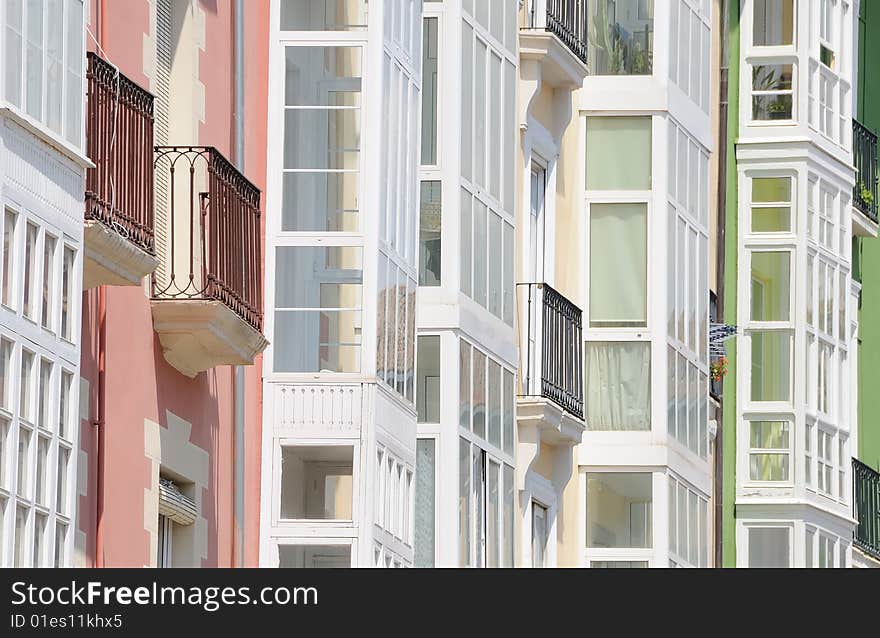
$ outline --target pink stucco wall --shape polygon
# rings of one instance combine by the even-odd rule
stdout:
[[[190,441],[209,453],[209,483],[202,496],[202,516],[208,521],[208,555],[202,566],[228,566],[232,563],[233,533],[233,372],[229,366],[219,367],[189,379],[165,362],[152,322],[149,299],[141,287],[107,287],[107,297],[104,558],[105,566],[137,566],[150,563],[149,538],[144,528],[144,490],[150,488],[150,461],[144,453],[144,420],[150,420],[167,428],[167,411],[193,424]],[[197,0],[206,17],[206,48],[200,55],[200,80],[206,87],[205,121],[199,127],[198,144],[215,146],[228,158],[233,159],[233,0]],[[265,186],[266,154],[268,0],[247,0],[245,7],[246,102],[245,175],[262,190]],[[150,85],[143,66],[143,42],[150,29],[150,0],[108,0],[104,30],[99,29],[98,0],[90,0],[90,32],[97,38],[104,32],[103,53],[126,75],[146,88]],[[256,566],[258,557],[261,426],[261,357],[245,370],[245,563]],[[79,471],[87,477],[87,495],[79,500],[79,528],[87,534],[86,551],[90,564],[95,558],[97,432],[93,425],[87,419],[81,423],[81,444],[87,463]],[[91,420],[97,415],[98,292],[94,290],[84,294],[82,376],[89,383],[88,405]],[[89,35],[89,49],[96,50],[95,38]]]

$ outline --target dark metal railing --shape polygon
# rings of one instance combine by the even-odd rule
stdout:
[[[522,394],[528,396],[541,396],[549,399],[578,418],[583,417],[582,310],[546,283],[523,283],[517,285],[523,314],[524,342],[521,347],[521,353],[525,358],[522,367]]]
[[[96,166],[87,170],[85,200],[85,218],[97,220],[124,236],[148,253],[154,254],[153,109],[154,97],[93,52],[88,52],[87,155]]]
[[[878,222],[878,178],[877,155],[877,135],[853,118],[853,147],[854,165],[857,170],[856,183],[854,189],[853,202],[857,208],[874,222]]]
[[[544,29],[554,34],[580,59],[585,63],[587,62],[588,21],[587,8],[587,0],[529,0],[527,11],[525,28],[532,29]]]
[[[860,461],[853,459],[853,482],[854,514],[858,522],[854,535],[854,544],[868,554],[880,559],[880,474]]]
[[[262,330],[260,190],[249,181],[214,147],[174,146],[155,148],[156,177],[168,186],[168,213],[163,219],[162,244],[159,251],[165,256],[164,264],[153,276],[153,299],[197,299],[221,301],[257,330]]]

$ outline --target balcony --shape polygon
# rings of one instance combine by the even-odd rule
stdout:
[[[154,249],[153,220],[154,211],[153,182],[153,96],[123,75],[114,67],[90,51],[88,58],[87,154],[95,167],[87,170],[84,219],[85,252],[83,278],[83,287],[87,289],[100,285],[139,285],[144,277],[152,272],[158,264]]]
[[[521,384],[517,410],[517,421],[519,426],[533,423],[540,428],[542,441],[554,445],[579,443],[584,428],[583,377],[581,310],[549,285],[542,283],[523,283],[517,285],[521,322]]]
[[[853,124],[853,160],[857,172],[853,195],[853,233],[859,236],[877,237],[878,231],[878,179],[877,156],[877,135],[854,119]]]
[[[854,545],[873,558],[880,560],[880,474],[858,460],[853,459],[853,476],[854,514],[858,522],[854,536]]]
[[[586,0],[528,0],[521,14],[521,25],[519,37],[520,57],[524,60],[536,60],[542,64],[542,80],[554,87],[580,87],[587,72],[587,47],[588,17]]]
[[[155,148],[157,210],[163,211],[157,218],[156,239],[160,265],[153,274],[151,307],[154,325],[167,361],[181,372],[190,377],[218,365],[250,365],[268,343],[262,334],[260,191],[243,176],[213,147],[176,146]]]

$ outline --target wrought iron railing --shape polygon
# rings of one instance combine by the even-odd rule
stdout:
[[[162,243],[160,250],[164,257],[164,264],[153,276],[153,299],[196,299],[221,301],[257,330],[262,331],[260,191],[213,147],[173,146],[155,148],[156,175],[168,185],[168,210],[163,219]]]
[[[880,473],[854,458],[853,460],[853,478],[854,514],[858,522],[854,535],[854,544],[868,554],[880,559]]]
[[[853,118],[853,149],[854,165],[857,170],[856,183],[854,188],[853,201],[855,206],[874,222],[878,222],[878,178],[877,155],[877,135]]]
[[[588,21],[587,8],[587,0],[528,0],[525,29],[544,29],[554,34],[580,59],[585,63],[587,62]]]
[[[154,254],[154,216],[153,111],[154,97],[93,52],[88,52],[87,155],[96,167],[87,170],[85,200],[85,218],[98,220],[127,238],[149,254]]]
[[[525,358],[522,364],[522,396],[541,396],[551,400],[578,418],[583,417],[582,310],[546,283],[523,283],[517,285],[523,320],[523,342],[520,353]]]

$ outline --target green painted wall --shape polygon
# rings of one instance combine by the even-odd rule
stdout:
[[[726,172],[724,302],[724,323],[736,325],[737,293],[737,272],[738,202],[736,154],[735,142],[738,138],[740,30],[740,3],[736,0],[728,0],[728,38],[729,46],[727,147]],[[722,427],[723,454],[722,517],[722,566],[735,567],[736,557],[735,525],[736,399],[736,354],[735,339],[727,342],[728,372],[724,379],[723,392],[724,397]]]
[[[877,387],[880,376],[880,239],[867,238],[854,241],[854,272],[861,276],[862,288],[859,317],[858,394],[859,441],[857,455],[860,460],[880,471],[880,392]],[[859,46],[859,70],[857,108],[859,121],[875,132],[880,131],[880,3],[875,0],[862,0],[860,7]]]

